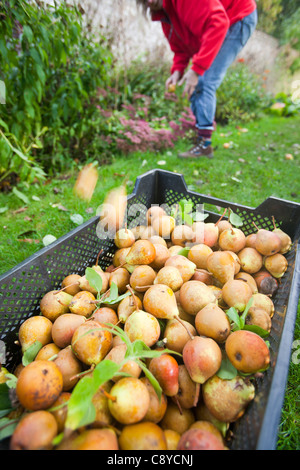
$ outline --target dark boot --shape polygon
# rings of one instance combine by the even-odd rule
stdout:
[[[199,138],[198,143],[197,143],[189,150],[185,152],[179,154],[178,157],[184,159],[191,158],[196,159],[202,157],[213,158],[213,149],[211,145],[205,145],[205,141]]]

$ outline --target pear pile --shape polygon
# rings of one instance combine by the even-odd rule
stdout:
[[[97,306],[96,292],[85,276],[71,274],[62,280],[60,290],[47,292],[40,301],[41,314],[26,319],[20,327],[18,340],[23,354],[37,340],[43,345],[32,362],[26,365],[20,364],[14,372],[17,378],[16,395],[24,412],[10,439],[10,449],[101,450],[226,450],[231,424],[241,418],[255,397],[255,378],[262,375],[271,365],[270,351],[264,337],[253,330],[253,326],[267,334],[271,331],[274,309],[273,297],[288,265],[285,255],[291,248],[291,238],[280,229],[268,230],[255,227],[251,235],[247,235],[222,217],[217,223],[201,222],[180,225],[160,207],[152,206],[147,213],[147,225],[120,229],[115,234],[115,252],[110,266],[103,270],[97,264],[92,267],[102,279],[102,294],[108,293],[113,283],[117,285],[119,295],[130,293],[114,304]],[[63,432],[72,391],[83,375],[106,358],[120,364],[124,359],[127,347],[123,340],[107,328],[98,328],[107,324],[118,325],[132,342],[139,340],[152,350],[162,351],[161,356],[146,359],[147,368],[159,383],[162,393],[159,399],[151,381],[135,361],[128,360],[121,371],[96,392],[93,398],[96,414],[94,422],[66,435],[55,445],[55,437]],[[244,328],[237,328],[229,311],[239,318],[244,317]],[[231,374],[222,373],[224,363]]]

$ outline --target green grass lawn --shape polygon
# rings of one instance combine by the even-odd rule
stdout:
[[[73,188],[77,174],[57,175],[48,179],[44,184],[20,185],[16,188],[22,193],[0,194],[0,227],[1,231],[0,252],[0,275],[43,247],[43,239],[47,234],[58,238],[77,226],[72,215],[79,214],[84,222],[94,215],[108,191],[126,180],[128,193],[132,192],[136,177],[156,167],[183,174],[186,182],[194,191],[247,206],[256,207],[269,196],[300,202],[300,116],[291,118],[265,117],[258,121],[246,124],[247,132],[243,132],[234,126],[218,127],[214,137],[215,156],[213,160],[206,159],[183,161],[177,158],[178,152],[186,148],[187,144],[183,141],[178,142],[174,148],[160,153],[140,153],[113,158],[111,164],[100,168],[98,183],[92,199],[89,203],[80,200],[73,195]],[[289,377],[278,441],[278,449],[299,449],[299,366],[291,363]],[[295,335],[296,340],[299,336],[299,309]],[[294,158],[290,161],[285,158],[285,154],[292,154]],[[223,143],[230,143],[230,148],[224,148]]]

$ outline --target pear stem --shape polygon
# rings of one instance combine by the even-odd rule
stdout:
[[[227,211],[227,209],[226,207],[222,215],[215,224],[215,225],[219,225],[218,224],[222,219],[225,215]]]
[[[79,281],[76,282],[71,284],[70,284],[64,287],[59,290],[58,290],[52,295],[56,295],[68,288],[72,286],[79,285]]]
[[[193,405],[195,406],[193,407],[196,407],[199,399],[200,389],[200,383],[196,383],[195,396]]]
[[[274,216],[272,216],[272,218],[274,230],[277,228],[276,225]]]
[[[253,224],[258,231],[259,229],[255,223],[256,222],[252,221]]]
[[[139,309],[135,295],[131,286],[129,285],[130,284],[126,285],[126,287],[130,292],[132,296],[133,300],[135,306],[137,311],[139,311]]]
[[[125,262],[117,266],[113,269],[112,269],[111,273],[116,271],[117,269],[121,268],[128,263]]]
[[[180,414],[181,416],[183,413],[182,408],[178,399],[178,395],[175,395],[174,398],[176,402],[176,404],[178,407]]]
[[[87,370],[79,373],[71,377],[70,380],[73,380],[77,378],[80,378],[90,373],[94,370],[95,366],[95,364],[91,364],[93,365]]]
[[[176,316],[175,319],[185,328],[187,332],[190,337],[190,339],[194,339],[194,337],[187,327],[182,320],[182,319],[179,318],[179,316]]]
[[[116,401],[116,397],[110,394],[104,389],[102,388],[104,387],[100,387],[101,392],[109,399],[114,402]]]

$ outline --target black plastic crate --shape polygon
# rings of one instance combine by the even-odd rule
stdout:
[[[240,205],[194,192],[188,189],[182,175],[166,171],[155,169],[144,174],[137,178],[133,192],[128,196],[127,227],[145,224],[146,209],[153,205],[172,206],[184,198],[191,199],[195,205],[204,203],[204,212],[210,215],[205,222],[214,222],[218,220],[223,209],[229,208],[243,219],[243,231],[247,235],[255,231],[254,223],[260,228],[273,229],[273,216],[277,226],[289,234],[293,242],[292,249],[286,256],[288,260],[288,268],[281,281],[280,286],[274,298],[275,311],[272,321],[272,328],[269,338],[271,357],[271,367],[264,373],[263,378],[256,380],[256,397],[250,404],[245,415],[232,426],[233,436],[228,446],[234,450],[271,450],[276,448],[277,434],[285,392],[300,290],[299,240],[300,236],[300,204],[271,197],[255,208]],[[20,349],[15,343],[21,323],[27,318],[40,313],[39,304],[42,297],[47,291],[60,288],[62,279],[72,273],[84,274],[86,268],[95,263],[100,250],[103,250],[99,260],[99,265],[104,268],[111,264],[115,249],[113,240],[101,238],[104,234],[99,231],[99,217],[96,216],[30,257],[0,277],[0,340],[5,346],[5,365],[11,372],[20,361]],[[1,441],[0,448],[5,449],[7,442]]]

